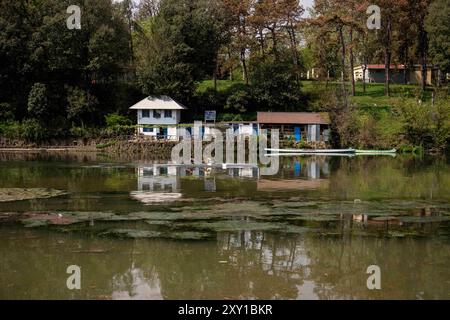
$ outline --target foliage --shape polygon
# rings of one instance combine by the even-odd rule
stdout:
[[[27,119],[22,123],[21,128],[20,137],[21,137],[27,141],[36,142],[42,141],[46,139],[48,137],[47,132],[47,131],[37,120],[33,119]]]
[[[32,88],[29,94],[28,99],[28,112],[30,116],[36,119],[41,120],[46,119],[49,114],[49,104],[47,94],[47,88],[45,84],[39,83],[35,83]]]
[[[116,113],[112,113],[105,116],[107,127],[124,126],[130,126],[133,124],[131,120],[127,117],[126,116],[122,116]]]
[[[186,102],[193,95],[195,88],[195,81],[203,79],[215,71],[215,61],[220,47],[223,42],[223,31],[220,17],[221,12],[216,2],[181,0],[161,0],[159,10],[159,14],[153,18],[149,18],[142,26],[141,34],[136,35],[137,43],[136,57],[139,62],[137,70],[139,81],[145,94],[167,94],[182,102]]]
[[[97,98],[88,92],[80,88],[77,87],[68,89],[67,104],[67,115],[70,120],[82,123],[86,116],[91,114],[94,110],[98,103]]]
[[[248,111],[252,98],[251,93],[247,90],[239,90],[234,93],[228,97],[225,107],[225,110],[229,110],[240,113],[244,113]]]
[[[9,121],[14,119],[14,111],[13,106],[9,103],[3,102],[5,103],[0,103],[0,122],[5,121]]]
[[[428,10],[428,14],[425,21],[425,28],[428,33],[430,41],[429,45],[430,47],[430,53],[433,59],[433,62],[441,67],[444,72],[450,72],[450,18],[449,20],[450,12],[450,2],[447,0],[434,0],[431,4]]]
[[[254,69],[251,75],[251,81],[253,96],[257,104],[257,110],[288,111],[298,110],[302,106],[303,97],[300,91],[300,85],[295,76],[291,68],[287,63],[268,60],[258,64]]]
[[[108,0],[84,1],[80,4],[82,11],[82,28],[78,30],[70,30],[66,27],[67,7],[73,3],[68,0],[44,0],[40,1],[0,1],[0,87],[0,101],[9,104],[14,112],[14,120],[22,121],[28,117],[42,122],[47,119],[71,117],[74,122],[79,123],[87,121],[84,117],[88,113],[91,124],[97,123],[96,112],[108,111],[111,105],[104,97],[94,104],[95,91],[99,91],[118,81],[128,70],[131,57],[129,31],[120,5]],[[51,127],[62,125],[63,121],[51,122]],[[83,97],[82,91],[86,92]]]
[[[100,144],[99,144],[95,147],[98,149],[105,149],[109,147],[113,146],[118,143],[117,142],[116,140],[113,140],[106,143]]]

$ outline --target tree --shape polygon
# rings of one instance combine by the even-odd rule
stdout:
[[[138,36],[137,47],[138,75],[143,91],[147,94],[169,94],[185,103],[192,96],[195,86],[195,81],[199,81],[211,76],[216,72],[217,59],[219,50],[225,40],[223,36],[223,20],[221,7],[217,4],[202,0],[191,1],[185,0],[161,0],[159,14],[141,23],[144,33]]]
[[[123,75],[128,73],[130,58],[129,37],[126,20],[121,5],[108,0],[86,0],[82,2],[82,30],[69,30],[66,25],[67,14],[66,9],[72,2],[68,0],[41,0],[39,1],[0,1],[0,82],[0,101],[10,104],[15,111],[16,120],[21,120],[29,115],[44,118],[40,114],[36,95],[45,92],[48,98],[47,107],[54,117],[66,118],[66,104],[67,88],[76,86],[88,91],[100,90],[119,80]],[[110,104],[100,101],[101,110],[107,110]],[[40,100],[41,108],[44,101]]]
[[[430,3],[430,0],[409,0],[407,4],[412,13],[413,23],[416,29],[417,33],[417,51],[419,59],[421,65],[421,69],[422,77],[421,75],[422,83],[421,81],[422,90],[425,90],[427,82],[427,67],[428,45],[428,35],[425,29],[425,18],[427,13],[427,9]]]
[[[97,98],[88,92],[80,88],[76,87],[68,89],[67,104],[67,111],[68,119],[78,124],[79,123],[84,127],[85,117],[91,115],[98,103]]]
[[[47,85],[40,83],[35,83],[32,88],[28,96],[28,112],[31,117],[36,119],[42,121],[46,120],[49,113],[49,105],[47,93]]]
[[[251,15],[252,5],[252,0],[222,0],[225,11],[228,17],[230,30],[231,30],[232,44],[233,49],[238,51],[239,60],[242,67],[243,79],[247,85],[249,82],[249,74],[247,62],[248,50],[251,47],[254,40],[251,36],[249,29],[249,19]],[[263,43],[261,47],[264,47]]]
[[[251,76],[251,81],[253,96],[257,103],[256,110],[281,111],[298,111],[302,106],[303,98],[294,73],[290,64],[285,62],[268,59],[262,61],[254,66]]]
[[[437,64],[442,71],[446,72],[450,72],[450,18],[449,20],[450,12],[450,2],[446,0],[434,0],[431,4],[428,10],[428,13],[425,20],[425,28],[428,33],[430,42],[429,43],[429,48],[433,63]]]

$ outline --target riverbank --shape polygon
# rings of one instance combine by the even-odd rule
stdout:
[[[144,155],[154,157],[169,158],[173,147],[175,146],[176,142],[140,140],[138,139],[131,140],[126,138],[118,139],[89,139],[67,140],[55,140],[39,143],[28,143],[25,141],[0,138],[0,152],[19,153],[44,153],[48,152],[63,153],[98,153],[117,154]]]

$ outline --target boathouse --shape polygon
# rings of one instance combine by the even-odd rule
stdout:
[[[280,130],[280,138],[285,139],[292,137],[298,142],[302,140],[309,142],[324,141],[329,141],[330,129],[330,119],[328,113],[288,112],[257,112],[257,120],[260,129],[276,129]]]

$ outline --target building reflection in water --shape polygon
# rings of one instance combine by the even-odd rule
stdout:
[[[112,298],[181,299],[378,299],[406,299],[448,297],[448,284],[438,280],[445,274],[450,276],[449,269],[439,265],[448,259],[448,250],[438,250],[439,245],[431,242],[417,246],[417,240],[403,241],[397,239],[388,241],[371,237],[359,237],[357,242],[345,237],[338,241],[334,238],[313,237],[298,235],[289,236],[255,231],[243,231],[239,232],[222,232],[217,235],[217,242],[202,242],[188,246],[182,242],[165,243],[142,241],[135,241],[136,249],[143,253],[135,257],[129,269],[113,277],[113,291]],[[366,268],[375,262],[384,270],[391,270],[384,275],[384,281],[390,285],[378,292],[367,290],[366,283]],[[429,265],[423,264],[423,260],[435,262]],[[425,281],[414,281],[414,279],[428,279]],[[173,250],[177,250],[177,256],[173,256]],[[404,266],[405,259],[409,259],[409,263]],[[416,255],[418,249],[422,254]]]
[[[280,174],[275,177],[262,177],[258,180],[257,185],[258,191],[277,191],[310,190],[322,188],[327,188],[329,185],[330,172],[329,157],[310,157],[305,159],[284,163],[280,168]]]
[[[112,291],[111,298],[114,300],[162,300],[160,281],[156,272],[145,272],[141,269],[137,268],[133,263],[129,270],[122,274],[117,274],[112,277]]]
[[[158,202],[164,202],[165,197],[168,201],[175,201],[183,196],[183,193],[190,191],[186,187],[189,183],[182,185],[182,181],[190,177],[195,178],[196,181],[203,180],[203,185],[202,190],[206,192],[218,192],[217,178],[248,179],[249,182],[254,181],[254,188],[248,192],[283,190],[289,191],[296,190],[315,189],[327,187],[330,174],[329,162],[329,158],[323,157],[313,157],[285,163],[281,165],[278,175],[274,176],[261,176],[259,167],[246,167],[228,168],[188,165],[187,166],[156,164],[140,164],[137,168],[137,191],[132,193],[132,197],[147,204]],[[221,188],[227,188],[227,184],[222,184]],[[248,182],[245,188],[250,188]],[[235,189],[235,186],[229,186]]]
[[[137,168],[138,176],[138,191],[170,192],[178,192],[180,185],[180,176],[178,172],[180,168],[174,167],[161,167],[157,165],[151,166],[140,166]]]

